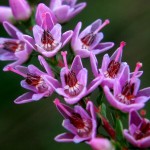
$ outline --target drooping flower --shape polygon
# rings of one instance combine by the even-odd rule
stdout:
[[[14,61],[13,63],[9,64],[8,65],[14,67],[14,66],[23,64],[28,59],[30,54],[31,54],[32,50],[25,42],[23,33],[16,28],[16,27],[9,23],[5,21],[3,24],[5,29],[7,32],[12,38],[0,38],[0,60],[5,61],[9,61],[7,60]],[[7,66],[4,69],[4,71],[7,71]],[[30,38],[28,38],[29,40],[30,41],[31,41]],[[27,37],[29,36],[25,36]]]
[[[78,23],[75,28],[71,43],[72,49],[73,49],[75,54],[78,55],[79,55],[83,58],[89,57],[91,52],[96,55],[97,54],[99,54],[108,50],[114,46],[114,43],[112,42],[108,42],[100,43],[100,42],[103,38],[103,33],[101,32],[99,32],[102,28],[108,24],[109,24],[109,20],[108,19],[104,21],[104,23],[99,19],[88,26],[79,34],[82,24],[81,22]]]
[[[0,18],[0,23],[3,23],[3,21],[7,21],[13,23],[14,21],[14,19],[11,8],[6,6],[0,6],[0,15],[1,13]]]
[[[46,78],[50,81],[47,81],[47,83],[51,84],[51,87],[52,86],[54,86],[55,91],[60,95],[62,95],[67,103],[70,104],[74,104],[78,102],[82,98],[90,93],[101,83],[102,80],[103,79],[98,77],[91,81],[91,82],[87,87],[87,73],[88,73],[86,68],[83,68],[83,67],[80,56],[77,55],[74,59],[72,64],[70,68],[70,70],[67,63],[67,59],[66,57],[67,53],[66,51],[61,53],[63,57],[65,67],[62,68],[60,74],[61,83],[60,85],[58,84],[52,85],[52,84],[53,82],[59,82],[53,79],[49,79],[49,77]],[[60,86],[55,86],[58,85]]]
[[[56,106],[58,110],[64,118],[62,125],[63,127],[69,131],[69,133],[64,133],[59,135],[55,137],[55,140],[58,142],[73,142],[78,143],[80,142],[89,140],[95,137],[96,135],[96,128],[97,126],[95,114],[93,104],[91,101],[88,102],[86,106],[86,110],[84,110],[81,106],[77,105],[72,108],[60,102],[59,99],[55,99],[54,103]]]
[[[140,84],[139,75],[141,75],[138,70],[141,68],[142,64],[138,62],[135,69],[134,73],[130,74],[129,67],[130,66],[126,66],[122,74],[122,76],[120,76],[120,79],[116,80],[113,88],[113,92],[111,92],[111,90],[108,86],[104,86],[104,91],[107,99],[110,104],[114,107],[124,112],[128,112],[132,110],[138,110],[144,107],[146,101],[148,101],[150,97],[150,87],[139,90]]]
[[[111,57],[110,58],[108,54],[105,54],[102,61],[102,64],[100,69],[98,69],[98,63],[97,59],[93,53],[90,54],[90,59],[92,71],[95,77],[98,77],[96,76],[101,75],[103,78],[103,80],[101,84],[103,86],[107,85],[110,88],[112,88],[114,84],[116,79],[120,78],[120,76],[122,76],[123,71],[125,67],[127,64],[128,63],[121,62],[122,54],[123,47],[125,46],[125,42],[122,41],[120,44],[120,47],[115,51]]]
[[[26,0],[9,0],[9,4],[12,10],[13,15],[16,21],[17,20],[26,20],[30,18],[32,10],[31,9],[31,8]]]
[[[41,26],[37,25],[36,24],[33,28],[33,33],[35,41],[35,43],[33,44],[30,43],[30,40],[28,43],[28,38],[26,42],[33,48],[40,53],[46,57],[52,57],[56,55],[58,51],[68,43],[72,36],[73,32],[74,31],[69,30],[62,34],[62,26],[59,24],[54,24],[53,20],[50,14],[48,13],[43,13],[42,17],[43,17]]]
[[[45,60],[42,56],[39,56],[38,58],[41,64],[44,68],[46,72],[46,73],[41,71],[36,67],[33,65],[29,65],[28,67],[20,66],[16,66],[15,69],[11,67],[8,67],[8,70],[20,75],[26,79],[21,81],[21,86],[26,89],[30,91],[18,97],[14,102],[17,104],[21,104],[30,102],[37,101],[43,98],[43,97],[47,97],[51,95],[52,94],[54,90],[51,86],[47,84],[43,77],[45,75],[47,75],[51,77],[49,78],[53,78],[53,74],[50,67],[49,66]]]
[[[84,2],[77,4],[76,3],[77,0],[51,0],[50,3],[50,9],[52,10],[56,17],[57,18],[57,22],[60,23],[64,23],[68,21],[74,17],[82,11],[86,6],[86,2]]]
[[[115,150],[113,146],[109,140],[104,138],[94,138],[89,141],[85,143],[89,144],[92,148],[94,150]]]
[[[149,148],[150,146],[150,122],[149,120],[145,118],[141,118],[137,112],[135,111],[131,111],[129,115],[129,129],[124,129],[123,133],[125,138],[132,144],[136,147],[143,148]]]

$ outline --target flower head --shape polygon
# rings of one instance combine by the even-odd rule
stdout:
[[[89,57],[91,52],[95,54],[99,54],[108,50],[113,47],[114,43],[113,42],[109,42],[101,43],[100,42],[103,38],[103,34],[100,32],[99,32],[102,28],[108,24],[109,24],[109,20],[108,19],[104,21],[104,23],[99,19],[88,26],[79,34],[82,24],[81,22],[78,23],[75,28],[71,43],[72,49],[74,50],[75,54],[79,55],[84,58],[87,57]]]
[[[57,19],[57,22],[60,23],[64,23],[68,21],[74,17],[79,13],[86,7],[86,3],[84,2],[77,4],[76,3],[77,0],[51,0],[50,3],[50,8],[55,15]]]
[[[46,82],[43,77],[45,75],[47,75],[51,77],[49,78],[53,78],[53,74],[49,66],[43,57],[39,56],[38,58],[41,64],[44,68],[46,71],[46,73],[41,71],[36,67],[34,65],[30,65],[27,67],[20,66],[16,66],[15,69],[11,67],[8,67],[8,70],[20,75],[25,78],[22,82],[21,80],[21,86],[26,89],[30,91],[20,96],[14,101],[17,104],[21,104],[36,101],[42,99],[43,97],[47,97],[51,95],[53,92],[54,91],[52,87],[46,83]]]
[[[55,137],[55,140],[59,142],[73,142],[78,143],[83,141],[90,140],[90,139],[95,137],[96,133],[96,129],[97,125],[95,116],[93,103],[89,101],[87,104],[86,109],[85,111],[81,106],[76,105],[74,108],[70,108],[70,107],[66,105],[61,103],[59,100],[60,99],[55,99],[54,103],[56,106],[58,110],[64,118],[63,123],[62,122],[63,127],[67,129],[70,132],[68,133],[64,133],[59,135]]]
[[[9,0],[9,4],[12,10],[13,15],[16,21],[17,20],[25,20],[29,19],[29,18],[31,15],[32,10],[31,9],[29,5],[26,0]]]
[[[5,21],[3,24],[5,29],[7,32],[12,38],[0,38],[0,60],[4,61],[9,60],[13,60],[14,62],[8,65],[13,67],[15,67],[14,66],[23,64],[29,57],[30,53],[31,55],[32,50],[26,43],[23,36],[24,36],[16,27],[9,23]],[[4,69],[4,71],[7,71],[7,65]],[[29,39],[30,41],[30,38]]]
[[[12,22],[13,24],[14,19],[11,8],[6,6],[0,6],[0,15],[1,13],[0,18],[0,23],[4,23],[2,22],[5,21]]]
[[[102,79],[98,78],[93,79],[95,80],[90,81],[92,82],[87,86],[87,73],[88,73],[86,68],[83,68],[83,67],[80,56],[77,55],[74,59],[70,68],[68,66],[67,60],[66,55],[67,57],[67,53],[66,51],[61,53],[63,57],[65,67],[62,68],[60,74],[61,84],[58,86],[53,85],[55,90],[58,94],[63,96],[65,100],[68,104],[74,104],[78,102],[82,98],[90,93],[101,83]],[[57,82],[55,81],[54,81],[52,82]],[[47,79],[49,78],[48,76]],[[51,81],[50,84],[52,83]]]
[[[110,58],[108,55],[109,54],[105,54],[103,58],[101,67],[102,68],[98,69],[98,63],[97,59],[94,54],[91,53],[90,55],[90,59],[92,71],[95,77],[98,77],[96,76],[101,75],[103,78],[103,80],[101,84],[102,86],[106,85],[110,88],[112,88],[114,84],[116,79],[120,78],[120,77],[122,74],[124,69],[127,64],[123,62],[121,62],[123,47],[125,46],[125,42],[122,41],[120,44],[120,46],[114,53]]]
[[[150,87],[140,90],[139,89],[140,85],[140,81],[138,77],[142,74],[137,71],[141,68],[142,64],[138,62],[135,69],[134,73],[130,74],[129,68],[130,67],[126,66],[122,74],[122,76],[120,76],[120,79],[116,80],[113,88],[113,93],[108,86],[104,86],[104,91],[107,99],[112,106],[124,112],[128,112],[132,110],[138,110],[144,107],[145,102],[149,100],[150,96]]]
[[[123,133],[125,138],[132,144],[136,147],[142,148],[146,148],[150,147],[150,122],[149,120],[145,118],[141,118],[137,112],[135,111],[131,111],[129,115],[129,129],[124,129]]]
[[[72,36],[73,32],[74,31],[66,31],[66,32],[62,34],[62,26],[59,24],[54,24],[54,22],[50,14],[48,13],[43,13],[42,17],[43,17],[41,26],[37,25],[36,24],[33,28],[33,33],[35,41],[35,43],[33,44],[29,43],[31,42],[27,40],[28,45],[33,48],[40,53],[46,57],[52,57],[56,55],[58,51],[68,43]]]

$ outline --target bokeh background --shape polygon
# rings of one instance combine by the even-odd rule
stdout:
[[[57,111],[53,103],[54,98],[58,95],[54,94],[53,96],[34,103],[30,103],[22,105],[15,105],[12,101],[27,90],[21,89],[20,82],[22,78],[15,74],[8,72],[3,72],[2,69],[9,62],[0,62],[0,150],[47,150],[54,149],[65,150],[69,149],[76,150],[76,149],[81,150],[85,149],[90,150],[89,146],[83,143],[79,144],[69,143],[70,144],[62,143],[57,143],[53,140],[55,136],[66,131],[61,125],[63,119]],[[111,55],[119,45],[120,41],[124,40],[127,44],[124,50],[123,55],[123,60],[128,62],[131,67],[131,70],[134,70],[135,65],[137,61],[141,61],[143,64],[144,75],[141,78],[142,82],[141,87],[146,87],[150,85],[150,66],[150,21],[150,0],[112,0],[114,1],[106,0],[84,0],[88,3],[86,9],[73,19],[69,23],[65,25],[64,30],[73,29],[79,20],[83,22],[83,28],[99,18],[103,20],[109,18],[111,23],[103,29],[105,36],[103,41],[111,41],[115,42],[115,46],[109,52]],[[6,37],[7,35],[1,25],[0,28],[0,37]],[[8,0],[1,0],[0,5],[8,5]],[[150,111],[149,110],[150,105],[148,101],[145,108],[147,111],[147,115]],[[49,4],[49,1],[41,1],[31,1],[35,3],[41,2]],[[103,54],[98,56],[99,61],[100,65]],[[35,59],[31,61],[38,66],[37,60]],[[87,59],[82,61],[87,63]],[[127,127],[127,122],[123,125]]]

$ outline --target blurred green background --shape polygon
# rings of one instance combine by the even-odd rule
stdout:
[[[42,100],[37,102],[20,105],[15,105],[12,101],[27,90],[21,89],[20,82],[22,78],[15,74],[8,72],[3,72],[2,69],[9,62],[0,62],[0,150],[45,150],[54,149],[65,150],[69,149],[76,150],[76,149],[81,150],[85,149],[90,150],[90,147],[84,143],[80,144],[68,143],[70,144],[62,143],[57,143],[53,140],[55,136],[66,131],[61,125],[63,119],[57,111],[53,103],[54,98],[58,95],[55,94],[51,97]],[[64,30],[73,29],[79,20],[83,22],[83,27],[82,29],[100,17],[103,21],[104,19],[109,18],[111,23],[103,29],[105,36],[103,41],[111,41],[115,42],[115,46],[109,52],[111,55],[119,45],[120,41],[124,40],[127,44],[124,50],[123,60],[128,62],[131,67],[131,70],[134,70],[135,65],[137,61],[141,61],[143,64],[144,75],[141,78],[142,82],[141,87],[146,87],[150,85],[150,73],[149,68],[150,58],[150,50],[149,46],[150,42],[150,0],[115,0],[111,1],[105,0],[86,0],[87,6],[85,10],[73,19],[65,26]],[[0,37],[6,37],[7,35],[3,28],[0,25]],[[1,0],[0,5],[7,5],[8,1]],[[148,101],[145,108],[147,109],[147,114],[149,113],[148,108],[150,105]],[[100,65],[103,54],[98,57]],[[40,1],[48,4],[50,1]],[[84,64],[87,60],[83,60]],[[128,126],[125,123],[124,126]],[[36,62],[37,62],[36,60],[32,60]]]

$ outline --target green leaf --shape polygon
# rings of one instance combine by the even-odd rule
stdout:
[[[123,127],[122,123],[120,119],[116,119],[116,129],[115,127],[116,131],[116,134],[117,132],[116,137],[118,141],[123,141],[124,140],[123,133]]]
[[[107,118],[106,115],[106,106],[103,102],[101,105],[101,111],[102,117],[103,115],[106,119]]]

